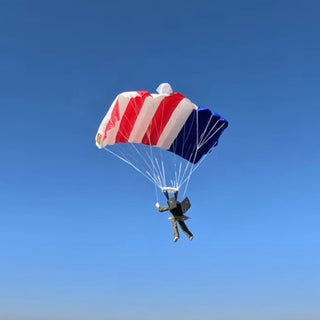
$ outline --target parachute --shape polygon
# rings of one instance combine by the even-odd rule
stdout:
[[[174,93],[169,83],[162,83],[157,89],[157,93],[150,93],[146,91],[137,91],[123,92],[116,97],[100,125],[96,137],[96,146],[109,152],[131,166],[161,190],[178,191],[183,185],[186,191],[192,174],[206,157],[218,143],[219,137],[228,125],[227,120],[211,110],[197,106],[180,93]]]

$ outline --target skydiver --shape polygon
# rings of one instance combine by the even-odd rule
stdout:
[[[174,197],[170,198],[167,190],[163,191],[167,199],[167,206],[163,207],[162,208],[158,202],[156,204],[156,208],[157,208],[159,212],[170,211],[171,215],[170,219],[172,223],[172,226],[174,237],[173,241],[176,242],[179,240],[179,233],[177,225],[177,221],[178,222],[182,230],[189,239],[191,242],[193,239],[193,235],[187,227],[184,221],[188,219],[188,217],[184,215],[184,211],[185,213],[190,207],[190,204],[188,199],[186,198],[183,202],[187,201],[188,203],[187,207],[185,211],[183,209],[180,202],[177,200],[178,192],[179,191],[174,191]]]

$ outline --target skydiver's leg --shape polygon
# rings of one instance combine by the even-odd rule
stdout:
[[[178,191],[175,191],[174,194],[175,199],[177,202],[178,195]]]
[[[189,229],[187,227],[184,221],[180,221],[180,219],[178,222],[181,228],[187,237],[191,240],[193,239],[193,235]]]
[[[167,199],[168,201],[169,199],[169,195],[167,190],[166,190],[163,192],[165,196]]]
[[[172,223],[172,228],[174,236],[174,241],[176,242],[179,238],[179,233],[177,225],[177,221],[173,215],[172,214],[170,219]]]

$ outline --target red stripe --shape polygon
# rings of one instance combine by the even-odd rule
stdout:
[[[103,139],[102,141],[105,141],[107,138],[107,134],[111,129],[115,127],[117,121],[118,122],[120,119],[119,104],[119,100],[117,99],[116,103],[112,111],[110,120],[108,122],[105,129]]]
[[[161,102],[148,128],[142,140],[142,143],[148,145],[156,145],[161,135],[171,116],[174,111],[178,105],[185,97],[179,93],[175,93],[171,95],[164,98]]]
[[[123,115],[121,121],[115,142],[117,143],[124,142],[128,142],[128,140],[133,129],[134,125],[143,105],[146,98],[152,95],[145,91],[137,91],[139,95],[139,96],[132,98],[131,98]]]

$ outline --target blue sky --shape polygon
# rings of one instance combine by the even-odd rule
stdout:
[[[1,1],[0,20],[0,135],[1,139],[0,214],[0,318],[6,320],[86,320],[214,319],[223,320],[315,320],[320,318],[320,263],[319,208],[320,150],[319,146],[320,2],[307,0],[253,1],[116,1],[15,1]],[[133,170],[106,152],[97,149],[94,140],[97,129],[108,107],[119,92],[134,90],[154,91],[161,82],[169,82],[175,91],[181,92],[198,105],[211,108],[229,120],[229,128],[224,132],[219,145],[194,174],[188,192],[192,205],[188,225],[196,237],[192,243],[183,237],[174,244],[168,215],[158,213],[154,207],[157,197],[153,186]]]

